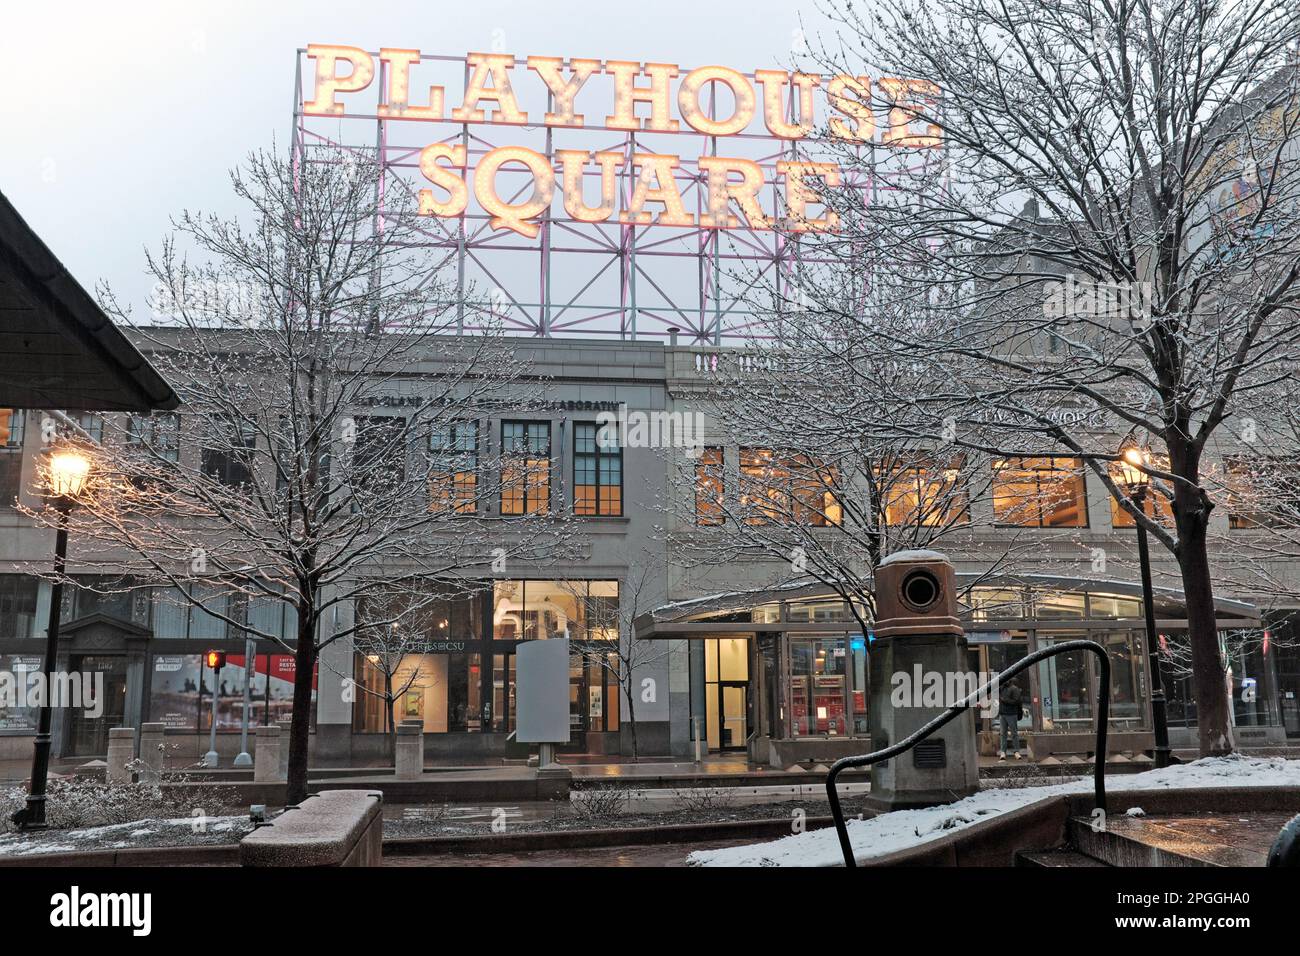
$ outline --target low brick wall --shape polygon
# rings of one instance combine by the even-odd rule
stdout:
[[[330,790],[312,796],[247,836],[240,842],[239,861],[242,867],[303,867],[380,866],[382,861],[382,793],[371,790]]]

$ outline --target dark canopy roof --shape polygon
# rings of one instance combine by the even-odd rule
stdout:
[[[180,403],[172,388],[110,320],[1,193],[0,198],[0,407],[112,411],[142,411],[174,408]]]

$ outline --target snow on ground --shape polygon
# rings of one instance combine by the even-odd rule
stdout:
[[[870,819],[851,819],[848,823],[848,834],[858,863],[934,840],[978,822],[1052,796],[1093,792],[1093,781],[1091,777],[1057,785],[1009,789],[989,789],[954,803],[925,809],[893,811]],[[1107,795],[1135,790],[1222,787],[1300,786],[1300,760],[1235,756],[1210,758],[1141,773],[1106,777]],[[844,862],[834,826],[767,842],[691,853],[687,864],[695,866],[839,866]]]
[[[39,835],[12,832],[0,834],[0,855],[42,854],[146,846],[180,846],[198,843],[224,842],[203,835],[237,833],[252,828],[246,816],[208,817],[204,822],[205,829],[196,831],[197,818],[151,819],[58,831],[44,831]]]

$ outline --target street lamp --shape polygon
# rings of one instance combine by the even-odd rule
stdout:
[[[1149,664],[1152,715],[1154,728],[1154,767],[1164,768],[1170,764],[1166,703],[1160,669],[1158,636],[1156,630],[1150,560],[1146,529],[1140,518],[1135,517]],[[1150,487],[1150,477],[1146,469],[1149,462],[1149,454],[1130,439],[1121,448],[1119,465],[1123,482],[1138,511],[1145,514],[1145,504]]]
[[[52,685],[51,674],[57,658],[62,599],[62,586],[66,565],[68,518],[76,499],[85,488],[91,468],[90,459],[75,449],[52,453],[48,461],[46,499],[57,511],[54,571],[47,625],[46,646],[42,665],[44,692],[39,708],[30,785],[26,806],[12,816],[12,821],[23,830],[42,830],[46,828],[46,797],[51,739],[52,714],[50,689]]]

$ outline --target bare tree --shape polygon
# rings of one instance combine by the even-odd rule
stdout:
[[[987,456],[972,453],[943,438],[911,437],[896,417],[909,412],[919,384],[915,372],[879,349],[873,329],[835,324],[838,312],[807,305],[789,313],[753,308],[765,331],[781,331],[781,341],[742,352],[720,353],[694,400],[708,428],[707,446],[667,455],[673,488],[665,506],[674,559],[700,584],[717,568],[726,568],[729,587],[757,591],[819,583],[844,599],[864,633],[873,625],[875,609],[874,572],[882,559],[900,550],[947,547],[968,553],[977,547],[974,531],[990,513],[994,476]],[[1012,526],[977,546],[985,577],[1016,567],[1024,572],[1042,536],[1030,540]],[[1038,507],[1040,503],[1002,495],[1004,509]],[[747,565],[748,580],[733,572]],[[1073,535],[1064,528],[1054,538]],[[1008,524],[1015,515],[999,513]]]
[[[627,576],[620,583],[616,609],[590,593],[588,589],[570,587],[570,592],[583,610],[584,632],[572,638],[571,650],[585,662],[607,673],[622,697],[622,716],[620,726],[630,728],[633,763],[640,759],[636,719],[636,702],[644,690],[642,683],[644,672],[656,663],[670,659],[676,642],[639,640],[635,632],[635,618],[653,609],[663,590],[662,569],[657,566],[652,555],[643,553],[638,561],[630,562]]]
[[[137,322],[103,289],[107,309],[128,326],[183,399],[181,418],[135,417],[106,426],[94,481],[74,519],[80,567],[106,566],[139,583],[170,586],[230,628],[283,644],[296,657],[287,800],[292,804],[305,798],[313,678],[322,648],[384,622],[350,619],[349,606],[378,583],[408,576],[442,581],[490,578],[512,560],[544,561],[563,550],[568,523],[540,512],[503,516],[490,504],[515,500],[534,476],[509,454],[493,459],[479,433],[480,418],[501,407],[528,407],[538,386],[498,329],[460,337],[438,262],[414,240],[421,226],[410,198],[391,192],[380,209],[379,168],[364,154],[325,152],[307,160],[257,152],[231,181],[251,213],[245,223],[185,213],[147,266],[155,284],[155,315]],[[288,606],[295,630],[290,635],[260,624],[264,606]]]
[[[872,106],[892,137],[887,149],[841,141],[837,150],[847,180],[873,177],[889,186],[865,197],[860,189],[825,191],[842,228],[818,253],[838,261],[837,284],[860,281],[862,307],[840,311],[837,323],[869,323],[879,307],[913,319],[873,325],[882,347],[927,373],[909,434],[937,436],[936,420],[955,409],[956,443],[1000,456],[1031,435],[1044,453],[1082,457],[1116,499],[1176,559],[1186,600],[1202,754],[1227,753],[1234,748],[1215,620],[1208,529],[1214,500],[1206,480],[1206,452],[1226,437],[1249,396],[1292,374],[1300,335],[1296,125],[1300,118],[1294,51],[1300,36],[1300,8],[1288,1],[1167,0],[1112,3],[1105,0],[878,0],[868,6],[830,3],[839,34],[820,54],[834,72],[908,79],[872,85]],[[1110,472],[1123,434],[1148,447],[1147,473],[1173,513],[1172,528],[1140,509]]]

